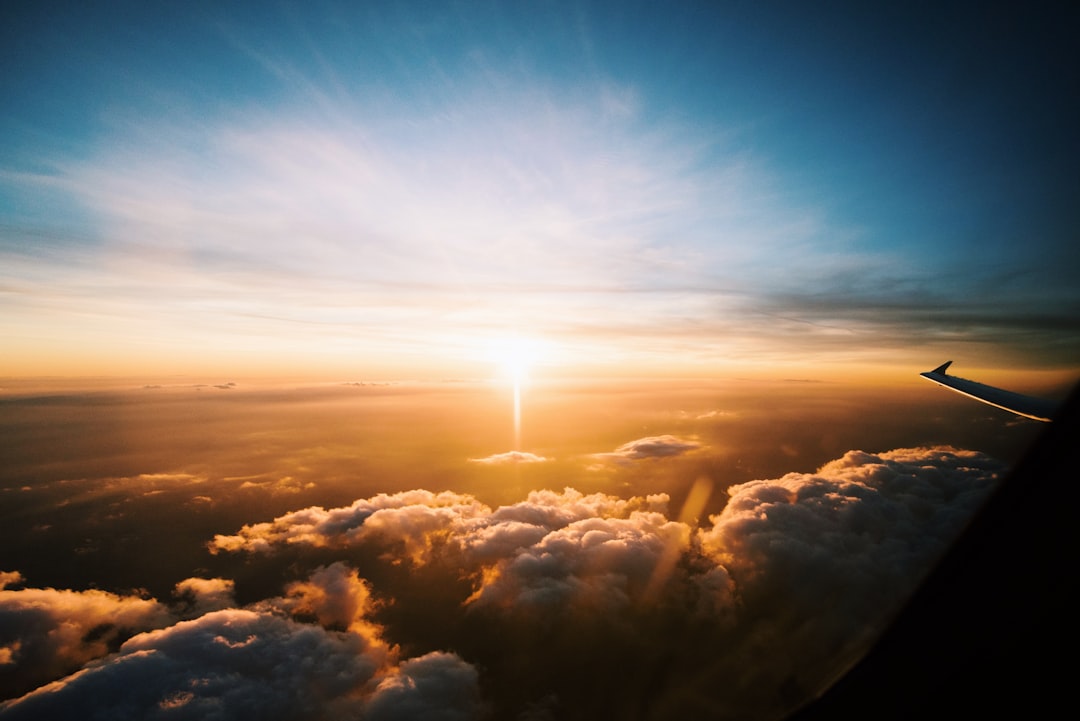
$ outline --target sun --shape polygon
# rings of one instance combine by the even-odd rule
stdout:
[[[497,367],[499,376],[509,380],[516,386],[523,384],[527,381],[530,372],[540,357],[540,343],[534,339],[515,335],[497,339],[491,342],[489,349],[489,356]]]
[[[515,450],[520,450],[522,430],[522,390],[528,379],[530,371],[541,355],[541,345],[536,339],[516,335],[494,339],[489,345],[488,354],[491,360],[496,364],[500,376],[510,381],[513,391],[513,441]]]

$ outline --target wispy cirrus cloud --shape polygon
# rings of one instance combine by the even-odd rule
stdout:
[[[634,324],[645,337],[664,338],[689,318],[715,317],[715,306],[756,291],[741,281],[738,269],[758,266],[765,251],[796,253],[822,224],[813,210],[778,206],[768,171],[744,151],[722,150],[723,135],[706,137],[673,121],[646,124],[641,100],[612,107],[611,98],[634,96],[633,90],[598,84],[556,89],[534,79],[475,75],[459,95],[437,99],[424,114],[390,95],[377,102],[342,99],[342,111],[322,115],[297,106],[212,115],[189,121],[131,118],[78,161],[58,161],[62,188],[95,219],[94,243],[70,244],[69,250],[85,256],[58,285],[31,266],[55,261],[27,259],[12,285],[22,316],[63,324],[78,337],[69,304],[77,300],[101,331],[120,338],[132,329],[156,338],[198,338],[227,348],[229,335],[272,346],[282,338],[334,338],[336,346],[359,343],[390,354],[438,346],[467,353],[461,336],[481,337],[495,328],[522,327],[584,345],[577,358],[608,356],[590,339],[592,325],[616,328]],[[637,345],[632,333],[622,339],[623,353]]]
[[[835,226],[821,209],[786,201],[766,163],[675,125],[644,129],[641,108],[607,113],[601,92],[557,92],[532,82],[513,90],[476,82],[461,99],[444,98],[424,117],[388,98],[378,114],[362,107],[324,117],[300,110],[220,116],[189,124],[154,121],[151,129],[122,128],[85,161],[59,163],[60,187],[94,213],[96,241],[61,245],[47,257],[12,250],[7,285],[17,328],[45,321],[80,339],[89,313],[97,333],[123,340],[122,322],[148,336],[198,338],[225,349],[236,336],[273,348],[283,339],[327,339],[393,354],[422,352],[433,344],[468,357],[476,340],[497,329],[526,327],[574,347],[575,360],[617,358],[656,362],[789,358],[792,342],[815,357],[881,359],[916,345],[956,342],[1013,347],[1024,330],[1076,345],[1068,311],[1077,300],[1061,286],[1054,306],[1031,278],[996,279],[988,269],[960,286],[940,282],[955,269],[927,270],[925,263],[857,246],[858,233]],[[71,314],[73,303],[84,309],[82,331]]]
[[[1029,95],[1068,65],[1040,32],[1036,52],[1010,62],[985,48],[990,66],[1006,62],[1017,87],[974,88],[975,101],[950,120],[911,116],[896,135],[896,110],[855,84],[840,83],[808,49],[777,48],[778,68],[758,66],[762,24],[712,9],[716,21],[689,29],[681,16],[629,9],[614,23],[554,5],[550,10],[494,16],[479,9],[426,10],[422,20],[376,9],[304,14],[214,8],[168,23],[190,41],[183,55],[129,39],[152,34],[139,18],[73,17],[90,54],[62,61],[69,34],[37,17],[17,17],[26,82],[11,89],[23,100],[4,126],[14,143],[0,171],[0,271],[7,349],[26,366],[46,354],[62,369],[64,341],[97,351],[98,368],[132,357],[163,364],[168,355],[197,345],[222,355],[253,347],[251,359],[331,344],[345,357],[361,346],[385,368],[435,347],[463,354],[486,331],[525,327],[575,346],[575,360],[625,368],[783,363],[797,347],[800,360],[891,363],[911,345],[970,343],[1005,359],[1010,353],[1067,363],[1076,352],[1074,251],[1065,131],[1076,111],[1059,94]],[[891,63],[839,42],[823,54],[856,57],[911,109],[937,101],[925,84],[898,82]],[[785,56],[799,53],[800,81],[828,91],[792,113]],[[1002,138],[1040,136],[1042,162],[1017,163]],[[624,51],[644,38],[669,49],[646,64],[628,63]],[[962,310],[925,319],[904,309],[928,298]],[[1017,96],[1053,111],[1054,123],[1008,109]],[[698,33],[713,27],[756,28],[719,45]],[[57,112],[30,88],[62,88],[69,112]],[[926,66],[949,68],[953,55],[930,38]],[[867,113],[855,119],[835,97],[850,99]],[[94,79],[82,89],[64,82],[83,73]],[[878,173],[867,157],[903,172]],[[926,143],[958,153],[915,152]],[[965,131],[974,121],[987,130],[977,138]],[[842,15],[830,27],[865,21]]]

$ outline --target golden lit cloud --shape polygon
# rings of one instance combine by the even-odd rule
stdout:
[[[407,562],[408,573],[385,575],[374,585],[344,561],[314,564],[306,577],[286,584],[284,595],[266,598],[244,609],[232,608],[234,585],[224,578],[188,578],[175,587],[192,620],[176,623],[174,613],[153,601],[110,594],[32,589],[0,593],[0,643],[10,668],[48,640],[49,656],[75,666],[98,657],[81,671],[3,707],[9,717],[39,713],[93,692],[97,709],[118,701],[123,679],[150,673],[155,680],[137,702],[160,708],[262,708],[264,700],[312,718],[346,709],[392,714],[440,699],[465,716],[487,702],[517,713],[530,706],[529,683],[482,700],[477,687],[486,673],[489,688],[502,688],[516,667],[497,662],[518,655],[517,642],[535,649],[529,663],[548,689],[563,685],[562,659],[566,654],[592,660],[596,687],[632,708],[636,697],[623,674],[609,675],[602,659],[615,648],[643,663],[662,638],[687,636],[685,658],[664,660],[688,678],[739,677],[739,688],[721,695],[729,717],[750,709],[784,708],[776,689],[794,679],[810,694],[855,658],[993,487],[1002,465],[979,453],[934,446],[873,454],[853,450],[816,471],[731,486],[727,506],[698,528],[693,521],[705,500],[688,500],[683,520],[670,519],[666,494],[625,498],[601,493],[534,491],[518,502],[493,508],[466,494],[418,490],[373,496],[339,508],[309,507],[214,538],[209,547],[215,554],[246,552],[255,566],[264,554],[289,553],[293,567],[302,567],[309,552],[354,554],[371,548],[390,569]],[[438,638],[470,652],[462,656],[440,652],[404,660],[387,640],[404,633],[416,603],[442,620]],[[86,632],[107,619],[109,624],[168,626],[127,640],[114,657]],[[676,438],[650,437],[626,450],[651,456],[686,450]],[[303,650],[302,657],[323,659],[316,668],[281,677],[269,668]],[[87,619],[60,643],[61,617]],[[37,666],[42,682],[65,672],[57,663]],[[679,695],[654,699],[660,705],[685,703]],[[7,572],[5,583],[22,584],[21,574]],[[750,651],[760,662],[747,666]],[[117,621],[122,608],[131,620]]]
[[[196,616],[204,614],[208,612],[236,606],[235,597],[235,583],[232,579],[214,578],[205,578],[191,577],[176,584],[174,595],[189,607],[185,615]]]
[[[533,453],[520,451],[509,451],[507,452],[494,454],[486,457],[468,459],[472,462],[487,465],[508,465],[537,463],[541,463],[551,460]]]
[[[660,436],[646,437],[627,442],[611,452],[593,454],[592,458],[622,462],[628,462],[654,458],[662,458],[678,456],[702,447],[700,443],[666,434]]]
[[[80,591],[25,587],[17,590],[0,589],[0,646],[7,648],[6,683],[27,689],[75,671],[88,661],[105,655],[117,645],[137,632],[169,625],[176,619],[169,609],[155,600],[135,595],[119,595],[95,589]]]

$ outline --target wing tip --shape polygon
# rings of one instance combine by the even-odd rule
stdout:
[[[944,363],[933,370],[929,372],[933,374],[938,374],[945,375],[948,368],[954,361],[950,360]]]

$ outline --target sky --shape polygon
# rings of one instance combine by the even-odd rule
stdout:
[[[1078,355],[1077,128],[1075,14],[1054,6],[915,5],[881,10],[834,2],[801,9],[766,3],[524,3],[184,3],[44,3],[6,7],[0,55],[0,321],[5,339],[0,377],[200,374],[407,378],[478,377],[490,371],[492,347],[523,337],[536,345],[534,362],[556,375],[716,375],[813,367],[819,373],[923,371],[953,357],[959,366],[1075,373]]]
[[[951,393],[917,376],[949,359],[960,376],[1060,399],[1080,378],[1080,209],[1077,11],[1057,4],[918,3],[883,9],[856,3],[435,3],[45,2],[4,5],[0,24],[0,721],[43,718],[519,721],[695,718],[780,720],[821,693],[857,661],[1046,425]],[[1064,546],[1031,563],[1065,568]]]

